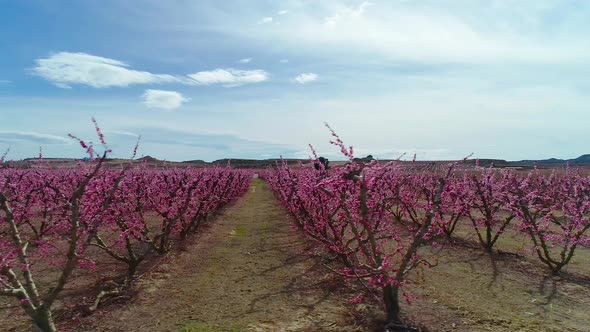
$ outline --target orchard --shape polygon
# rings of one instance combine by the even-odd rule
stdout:
[[[248,188],[251,173],[227,168],[188,169],[163,169],[155,170],[136,168],[109,169],[105,167],[105,161],[110,153],[100,129],[95,126],[104,151],[99,155],[92,145],[77,139],[89,155],[90,161],[80,162],[74,169],[21,169],[6,167],[0,169],[0,295],[13,297],[29,317],[36,329],[43,331],[56,331],[52,313],[52,306],[70,279],[75,269],[88,269],[100,273],[100,266],[95,266],[96,252],[88,249],[94,246],[125,267],[126,272],[114,289],[99,294],[91,310],[95,310],[102,297],[123,292],[132,286],[137,271],[142,262],[153,253],[162,255],[170,250],[174,242],[198,231],[201,224],[222,207],[243,194]],[[38,274],[36,267],[41,264],[58,277],[52,284],[40,286],[37,280]]]
[[[280,223],[290,223],[314,250],[296,255],[309,255],[344,285],[353,285],[354,296],[342,298],[349,305],[376,304],[386,318],[382,325],[388,331],[417,331],[403,313],[411,304],[425,300],[408,290],[417,275],[427,276],[435,270],[441,258],[465,244],[493,258],[506,254],[497,247],[506,237],[517,238],[526,244],[524,260],[535,257],[549,278],[571,278],[571,273],[564,272],[580,250],[590,248],[590,177],[573,168],[550,172],[538,170],[524,172],[488,167],[465,167],[465,161],[433,164],[395,161],[381,162],[372,158],[355,158],[353,148],[348,146],[333,132],[333,142],[347,162],[335,164],[313,152],[310,162],[293,165],[281,160],[273,167],[251,171],[222,167],[149,167],[144,163],[129,163],[115,167],[108,164],[110,150],[98,125],[94,122],[100,143],[98,147],[71,135],[89,157],[69,168],[52,167],[40,157],[35,168],[17,168],[3,156],[0,171],[0,294],[18,305],[37,331],[57,331],[59,325],[54,316],[55,303],[73,301],[64,290],[85,271],[91,271],[102,283],[87,291],[93,296],[84,304],[83,313],[90,316],[100,311],[105,301],[131,294],[142,287],[136,284],[139,277],[189,239],[198,245],[202,234],[218,213],[250,191],[248,203],[262,182],[251,183],[258,173],[288,214]],[[105,261],[118,266],[115,277]],[[590,276],[577,274],[576,279],[584,280]],[[234,228],[230,237],[241,236]],[[217,246],[231,246],[229,241]],[[253,255],[250,251],[239,254]]]
[[[492,255],[496,241],[507,232],[530,239],[530,249],[547,268],[547,273],[558,275],[571,260],[579,247],[590,247],[590,178],[570,169],[564,172],[547,174],[537,171],[521,174],[511,171],[477,167],[467,170],[458,162],[435,168],[403,164],[398,162],[380,163],[376,161],[365,163],[355,160],[352,147],[347,147],[333,131],[333,143],[349,162],[338,167],[300,167],[293,169],[282,162],[264,175],[279,200],[289,211],[296,227],[322,250],[326,267],[341,276],[356,280],[365,286],[365,291],[353,300],[359,302],[370,293],[380,296],[388,321],[387,326],[390,331],[404,330],[406,326],[401,318],[400,295],[404,295],[403,287],[409,282],[407,275],[414,269],[432,267],[437,259],[436,255],[422,256],[418,248],[425,246],[439,246],[442,240],[452,241],[454,230],[460,222],[471,227],[483,251]],[[315,155],[316,165],[323,165]]]

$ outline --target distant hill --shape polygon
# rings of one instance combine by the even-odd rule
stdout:
[[[527,163],[548,164],[559,164],[563,163],[564,164],[568,162],[573,163],[590,163],[590,154],[585,154],[573,159],[561,159],[553,158],[537,160],[525,160],[517,161],[517,163]]]
[[[152,157],[148,155],[149,156],[145,156],[137,159],[138,161],[147,162],[157,162],[161,161],[156,158]]]
[[[569,161],[571,161],[577,163],[590,163],[590,154],[585,154],[575,159]]]
[[[182,161],[182,163],[199,163],[206,164],[208,163],[203,160],[196,159],[194,160],[190,160]]]
[[[564,164],[568,161],[567,160],[552,158],[548,159],[534,160],[525,160],[515,161],[511,163],[524,164]]]
[[[182,168],[191,167],[225,166],[229,163],[234,168],[264,168],[273,166],[281,160],[277,158],[271,159],[254,159],[226,158],[208,162],[198,159],[188,160],[179,162],[160,160],[149,155],[134,160],[124,159],[107,159],[107,167],[120,167],[128,163],[146,163],[150,168],[169,167],[178,167]],[[490,167],[528,169],[535,167],[548,169],[555,168],[562,168],[569,162],[579,167],[590,167],[590,154],[585,154],[576,158],[570,159],[560,159],[554,158],[535,160],[531,160],[509,161],[501,159],[479,158],[479,165],[483,167]],[[28,158],[20,161],[11,161],[12,167],[39,167],[45,164],[52,165],[56,167],[72,167],[81,159],[69,158],[43,158],[41,164],[38,158]],[[309,164],[309,159],[283,159],[288,165],[297,165],[298,163]],[[374,159],[369,155],[363,158],[355,158],[356,161],[366,163]],[[422,161],[418,160],[417,163],[432,163],[449,162],[444,160],[434,161]],[[465,163],[471,167],[475,166],[476,160],[472,158]],[[344,164],[346,161],[335,161],[330,163],[334,165]],[[380,160],[380,162],[386,162],[391,160]],[[409,161],[405,161],[401,163],[412,163]]]

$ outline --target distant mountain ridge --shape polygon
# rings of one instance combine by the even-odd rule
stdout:
[[[585,154],[581,156],[573,160],[573,161],[578,162],[585,163],[590,162],[590,154]]]
[[[538,160],[522,160],[517,162],[527,162],[548,163],[564,163],[568,162],[573,163],[590,163],[590,154],[585,154],[576,158],[570,159],[561,159],[553,158]]]
[[[128,162],[139,163],[144,163],[152,167],[195,167],[222,166],[230,165],[235,168],[265,168],[274,165],[281,160],[277,158],[263,159],[226,158],[208,162],[196,159],[179,162],[162,160],[149,156],[144,156],[135,160],[121,159],[107,159],[107,165],[114,166],[120,166]],[[515,168],[530,169],[534,167],[548,168],[563,167],[568,163],[586,167],[590,167],[590,154],[584,154],[576,158],[568,159],[560,159],[554,158],[535,160],[531,160],[509,161],[501,159],[481,158],[468,160],[466,164],[474,166],[478,161],[480,166],[484,167]],[[43,158],[42,161],[53,165],[66,165],[73,164],[82,159],[70,158]],[[28,158],[20,161],[13,161],[12,164],[17,167],[34,167],[40,163],[39,158]],[[294,165],[301,163],[306,164],[310,163],[309,159],[283,159],[287,164]],[[370,155],[364,158],[354,158],[358,162],[369,162],[374,158]],[[418,160],[417,163],[427,163],[446,162],[442,160],[432,161],[426,161]],[[335,164],[345,163],[345,161],[334,161]],[[403,161],[403,163],[411,163],[411,161]],[[385,162],[391,160],[379,160]]]

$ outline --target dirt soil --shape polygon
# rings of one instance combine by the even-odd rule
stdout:
[[[445,244],[435,268],[415,271],[411,278],[413,282],[407,290],[419,299],[413,305],[404,307],[405,312],[410,320],[433,331],[495,331],[510,332],[514,331],[527,332],[586,332],[590,331],[590,248],[579,247],[573,259],[560,276],[552,276],[549,271],[529,249],[531,245],[527,238],[520,235],[507,233],[502,236],[496,246],[497,251],[490,255],[484,252],[478,245],[473,230],[464,224],[455,234],[462,239],[451,245]],[[432,249],[422,247],[422,251],[426,256]]]

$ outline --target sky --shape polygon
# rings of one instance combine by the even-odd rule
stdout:
[[[524,159],[571,158],[590,152],[590,37],[590,0],[521,0],[298,0],[66,1],[0,0],[0,152],[9,149],[9,160],[38,156],[40,146],[45,157],[84,157],[84,151],[68,134],[97,142],[91,118],[97,120],[115,157],[131,157],[137,138],[141,135],[139,154],[169,160],[214,160],[224,158],[308,158],[311,143],[320,155],[341,160],[338,149],[330,144],[331,134],[323,124],[327,122],[360,157],[370,154],[379,159],[416,157],[423,160],[462,158],[472,152],[476,158]]]

